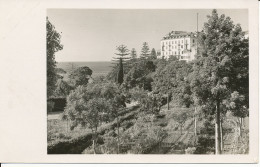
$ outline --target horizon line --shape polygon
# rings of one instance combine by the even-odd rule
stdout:
[[[104,61],[105,60],[100,61],[96,60],[98,61],[87,61],[83,60],[85,61],[56,61],[57,63],[61,63],[65,62],[63,63],[70,62],[113,62],[111,60],[109,61],[110,60]]]

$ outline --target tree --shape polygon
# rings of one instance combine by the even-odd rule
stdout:
[[[66,74],[67,73],[64,69],[60,68],[55,68],[55,72],[58,74]]]
[[[175,116],[175,119],[178,123],[181,129],[181,136],[182,134],[182,130],[183,126],[185,123],[188,117],[186,112],[182,112],[178,114]]]
[[[126,106],[125,101],[125,96],[121,92],[121,91],[115,83],[100,82],[98,83],[92,83],[85,86],[78,86],[75,90],[71,92],[67,98],[67,105],[65,109],[64,115],[64,119],[71,120],[72,123],[71,128],[72,129],[79,125],[84,127],[88,127],[92,130],[93,136],[93,148],[95,149],[96,142],[97,138],[98,127],[103,123],[112,122],[115,118],[117,122],[118,154],[119,152],[119,112]]]
[[[82,85],[86,86],[88,83],[90,77],[91,79],[92,71],[89,67],[85,66],[81,67],[80,67],[74,70],[69,76],[69,77],[71,80],[74,86],[76,87],[80,85]]]
[[[104,98],[110,105],[108,109],[109,113],[110,120],[114,120],[114,118],[116,118],[117,124],[117,153],[121,152],[120,151],[120,142],[119,137],[120,139],[119,129],[120,125],[119,124],[119,111],[126,107],[125,101],[125,97],[121,92],[121,90],[115,85],[117,84],[109,83],[103,83],[101,87],[102,87],[101,92],[99,96]]]
[[[121,46],[117,46],[116,49],[119,52],[115,53],[117,56],[118,57],[113,57],[112,61],[114,62],[111,64],[115,65],[111,67],[113,68],[111,71],[108,75],[107,78],[110,80],[115,80],[113,81],[117,82],[120,81],[118,80],[123,78],[117,78],[119,77],[119,71],[122,70],[123,70],[124,75],[126,73],[128,66],[127,68],[126,63],[129,59],[130,60],[131,57],[128,57],[129,53],[130,55],[128,48],[127,50],[127,46],[123,45],[119,45]],[[120,62],[120,61],[122,61],[121,65]],[[122,72],[122,71],[120,72],[121,74]]]
[[[189,94],[189,89],[185,87],[187,86],[186,79],[185,79],[191,71],[191,65],[183,61],[174,61],[167,65],[161,66],[156,71],[154,77],[154,81],[152,84],[153,90],[154,92],[158,92],[165,96],[166,94],[167,98],[167,105],[169,110],[169,106],[170,98],[171,96],[175,98],[175,101],[178,105],[178,103],[182,105],[183,104],[188,105],[188,101],[182,99],[186,98],[186,95],[188,99],[188,96],[185,94]]]
[[[151,91],[151,84],[153,80],[151,76],[149,76],[151,73],[155,71],[156,67],[153,63],[154,62],[150,61],[144,60],[145,61],[140,61],[136,62],[135,66],[133,66],[125,76],[124,85],[128,88],[132,88],[137,86],[140,88]]]
[[[131,59],[136,59],[137,57],[137,53],[135,49],[136,48],[132,48],[131,53],[130,52]]]
[[[141,54],[140,58],[145,59],[149,58],[150,54],[150,50],[147,42],[144,42],[141,50]]]
[[[55,96],[59,96],[64,97],[68,96],[70,92],[72,89],[72,88],[67,82],[62,79],[59,79],[56,84],[55,95]]]
[[[61,35],[56,31],[54,25],[52,25],[48,19],[47,17],[47,22],[46,26],[47,32],[46,36],[47,44],[47,97],[49,97],[53,95],[55,89],[55,85],[57,80],[57,75],[55,69],[56,68],[55,53],[63,49],[63,47],[60,42]]]
[[[134,101],[138,101],[139,105],[140,103],[141,111],[144,111],[145,113],[154,114],[158,114],[162,105],[162,96],[161,98],[160,94],[154,94],[153,92],[149,92],[146,90],[145,90],[138,88],[133,88],[131,91],[132,98]]]
[[[239,118],[237,122],[239,130],[239,137],[243,136],[242,135],[242,130],[243,118],[244,118],[249,115],[249,110],[245,103],[246,99],[244,95],[240,95],[239,92],[236,91],[232,93],[228,103],[227,105],[229,110],[232,111],[233,115]]]
[[[244,90],[248,89],[247,85],[240,84],[241,88],[235,85],[242,81],[240,75],[246,71],[248,64],[242,62],[248,58],[247,46],[245,43],[240,25],[234,25],[230,18],[223,15],[219,17],[216,10],[212,10],[212,16],[208,16],[208,22],[205,23],[203,31],[199,33],[198,46],[199,51],[197,56],[197,60],[194,61],[193,72],[192,74],[193,78],[191,82],[192,89],[199,105],[208,107],[207,112],[215,114],[215,150],[216,154],[221,154],[221,137],[220,132],[221,130],[220,121],[221,112],[225,112],[226,101],[230,98],[232,93],[236,90]]]
[[[119,69],[117,78],[117,82],[120,86],[123,82],[124,74],[123,69],[123,65],[122,58],[120,58],[119,65]]]
[[[151,59],[157,59],[157,54],[155,49],[153,48],[151,51],[151,56],[150,54]]]
[[[90,86],[88,87],[79,85],[75,90],[71,92],[67,98],[67,105],[65,109],[65,111],[63,115],[63,119],[67,119],[71,121],[71,129],[73,129],[79,125],[83,127],[87,127],[91,129],[93,134],[93,149],[94,153],[97,153],[95,149],[98,137],[98,128],[101,124],[104,119],[107,118],[110,112],[109,108],[110,104],[105,98],[100,96],[101,95],[101,91],[100,87],[94,86]]]

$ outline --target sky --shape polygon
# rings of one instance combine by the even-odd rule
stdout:
[[[172,31],[182,31],[195,32],[197,28],[197,13],[199,13],[198,20],[198,27],[199,31],[203,29],[203,25],[207,20],[206,16],[211,14],[212,9],[192,10],[194,9],[47,9],[47,16],[50,22],[54,25],[56,30],[61,34],[61,43],[63,46],[63,50],[56,52],[55,57],[57,62],[61,62],[96,61],[110,61],[115,55],[116,51],[116,47],[122,44],[126,45],[129,50],[135,48],[139,57],[142,44],[143,42],[147,42],[150,49],[154,48],[159,51],[160,47],[160,40],[167,34]],[[217,9],[219,16],[223,14],[230,17],[234,24],[240,24],[243,31],[248,31],[248,13],[247,9]]]

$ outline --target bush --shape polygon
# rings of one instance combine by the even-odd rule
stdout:
[[[185,154],[194,154],[194,153],[196,150],[196,148],[194,147],[187,147],[189,148],[185,149]]]
[[[53,111],[55,103],[51,101],[47,101],[47,112],[49,113]]]

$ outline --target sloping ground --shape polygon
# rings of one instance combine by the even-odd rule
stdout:
[[[175,107],[172,106],[170,110],[165,109],[164,107],[161,113],[166,115],[169,117],[163,121],[166,121],[166,125],[165,129],[167,130],[168,135],[162,142],[158,147],[154,148],[155,149],[151,151],[151,154],[184,154],[184,148],[190,145],[194,145],[194,123],[192,115],[191,117],[193,111],[189,109],[185,108],[181,108]],[[171,118],[171,114],[173,113],[177,113],[179,112],[188,112],[190,116],[187,119],[184,124],[182,130],[182,134],[180,128],[175,118]]]
[[[243,119],[243,124],[241,130],[241,137],[239,134],[239,129],[235,122],[238,121],[236,117],[230,116],[228,116],[226,121],[223,124],[224,135],[223,140],[224,140],[223,145],[224,143],[223,150],[223,154],[248,154],[249,152],[249,118],[247,117]]]
[[[81,154],[84,149],[88,147],[92,144],[92,134],[90,133],[86,133],[88,134],[85,134],[76,138],[73,138],[68,140],[53,142],[49,144],[48,145],[48,154]],[[129,112],[124,115],[119,118],[120,123],[130,119],[135,119],[135,117],[139,111],[139,106],[137,105],[138,106],[133,106],[127,110]],[[117,125],[117,123],[118,122],[114,121],[113,122],[106,125],[105,127],[101,128],[100,129],[98,133],[102,135],[103,134],[108,130],[114,129]]]

